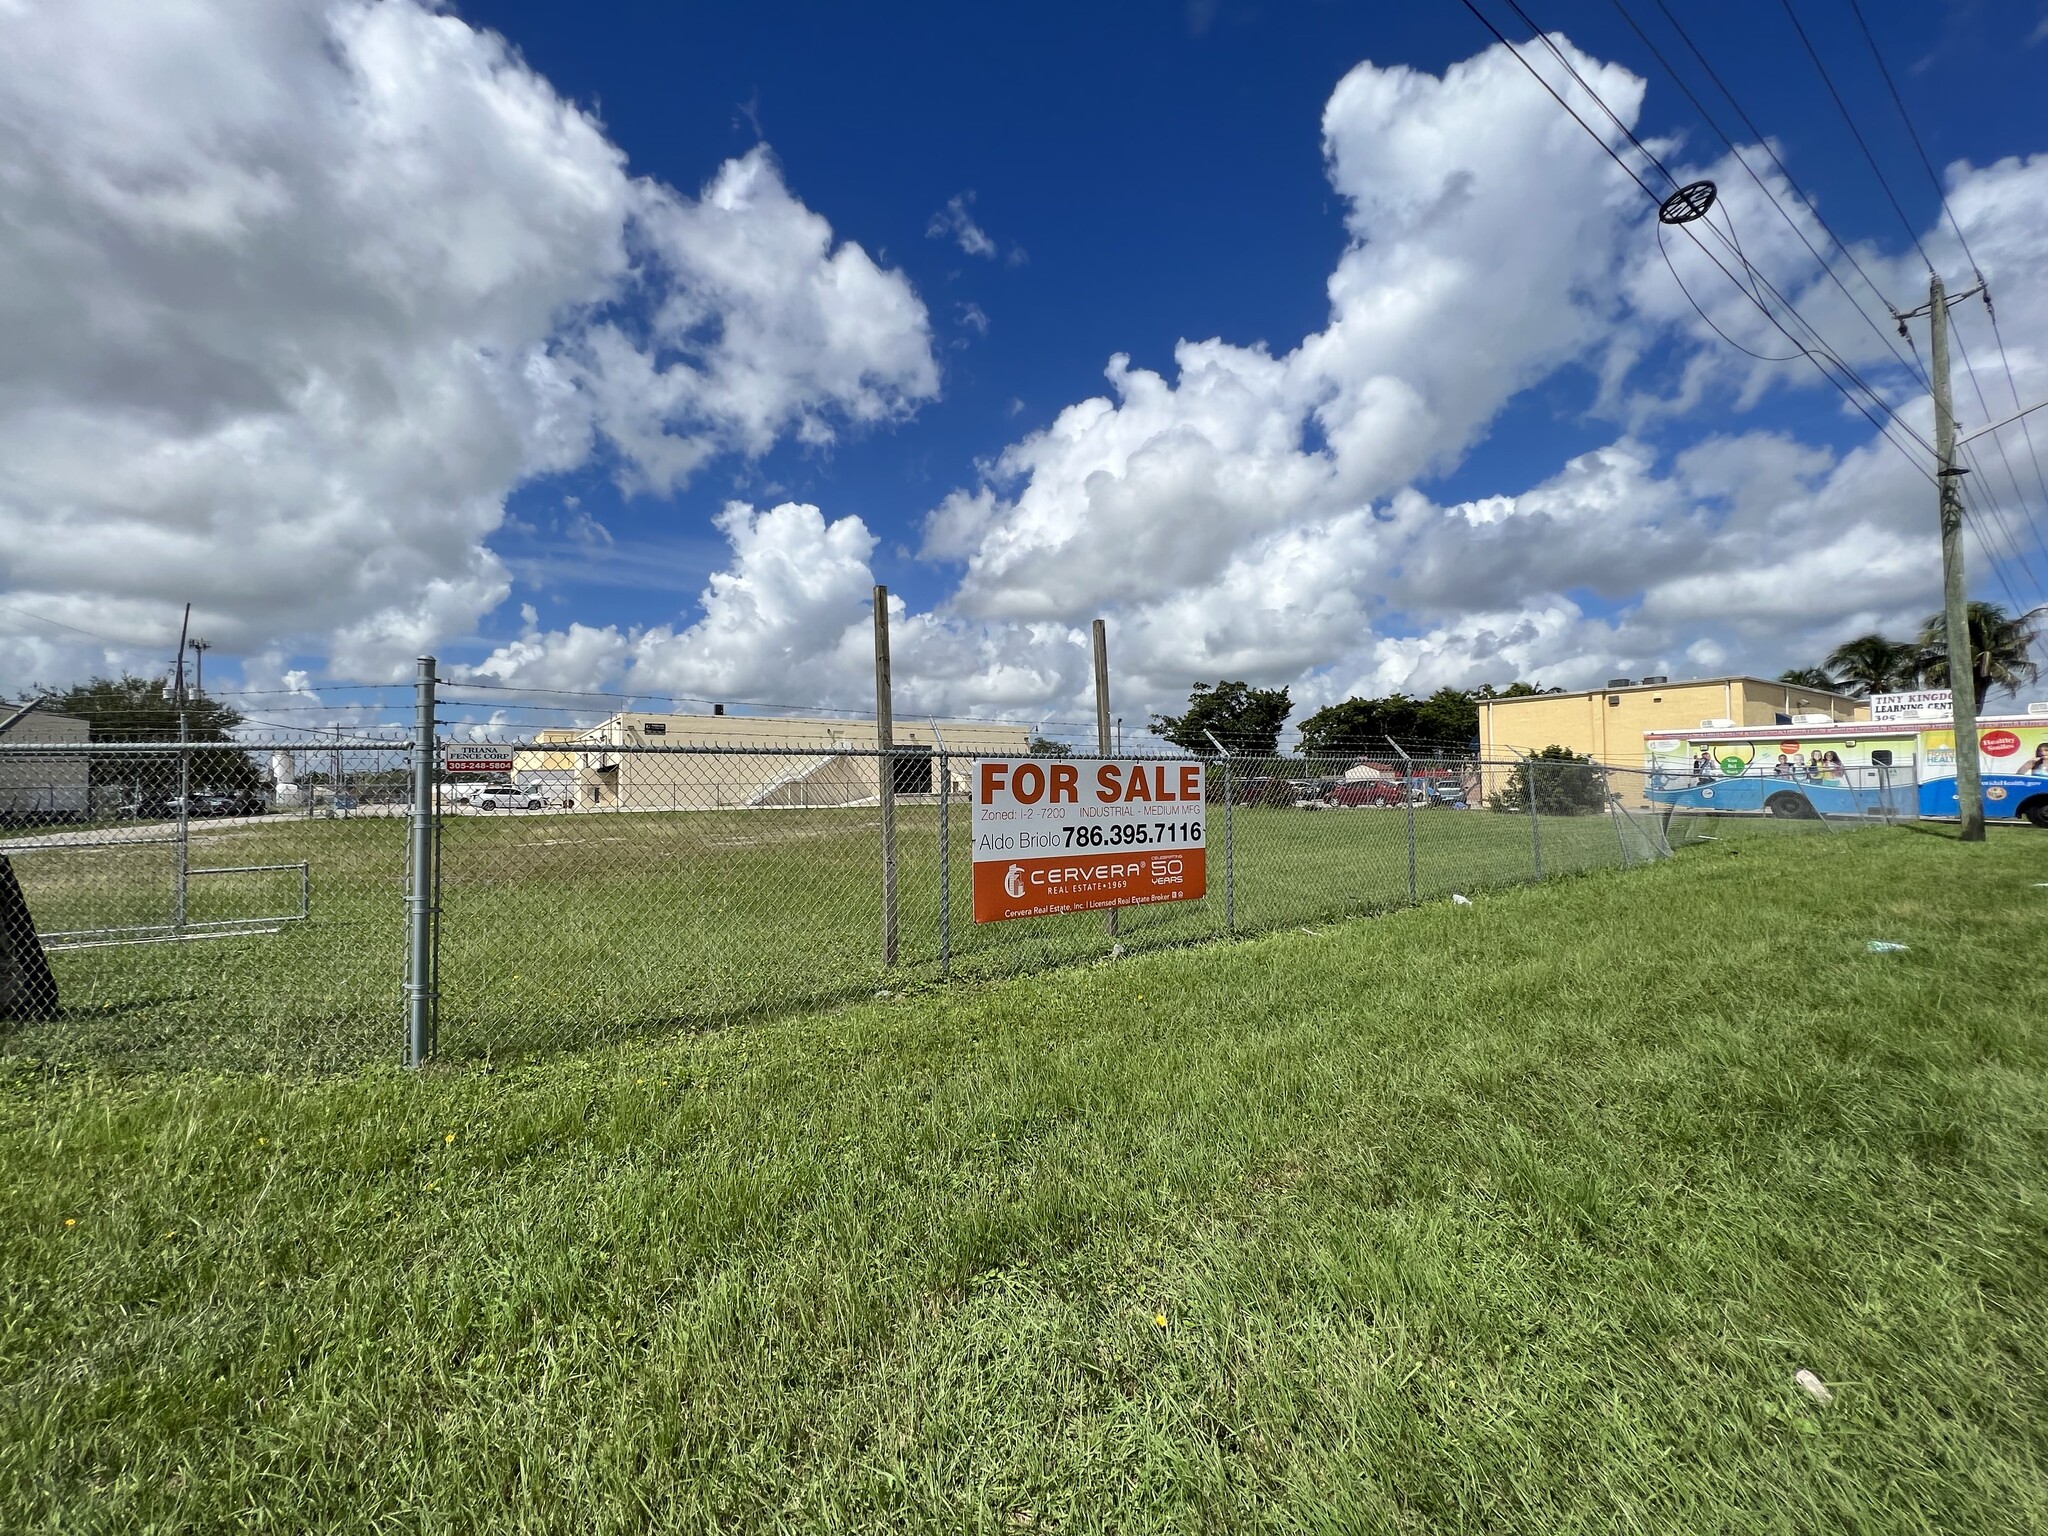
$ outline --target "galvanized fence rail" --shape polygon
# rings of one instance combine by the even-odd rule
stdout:
[[[1672,840],[1714,835],[1661,805],[1651,776],[1582,762],[1229,755],[1202,762],[1210,880],[1203,899],[1121,909],[1113,931],[1098,912],[985,924],[972,920],[971,755],[935,748],[803,748],[746,741],[742,720],[725,746],[509,743],[490,748],[513,765],[498,781],[449,774],[425,673],[414,741],[0,745],[9,782],[49,777],[48,791],[0,833],[0,854],[40,935],[61,1003],[53,1017],[0,1019],[0,1054],[45,1063],[318,1070],[372,1061],[503,1058],[939,984],[1323,922],[1585,870],[1628,867],[1668,856]],[[1772,831],[1820,830],[1830,823],[1766,818]]]

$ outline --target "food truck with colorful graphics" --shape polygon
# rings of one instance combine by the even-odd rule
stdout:
[[[1955,817],[1958,813],[1955,734],[1949,719],[1798,723],[1767,727],[1710,721],[1695,729],[1645,732],[1649,799],[1672,809],[1799,818],[1844,816]],[[1986,820],[2020,820],[2048,828],[2048,712],[1984,717],[1979,720],[1979,758]]]

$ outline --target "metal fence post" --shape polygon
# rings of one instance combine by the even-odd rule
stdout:
[[[1106,639],[1106,621],[1099,618],[1092,621],[1091,633],[1094,688],[1097,717],[1097,752],[1102,759],[1112,757],[1114,748],[1109,697],[1109,674]],[[1111,941],[1112,954],[1120,952],[1117,939],[1119,929],[1118,910],[1113,906],[1106,911],[1105,930]]]
[[[893,709],[887,588],[876,584],[873,595],[873,614],[876,696],[876,739],[878,751],[878,804],[882,850],[882,962],[885,968],[895,966],[898,957],[897,854],[895,835],[895,757],[893,751]]]
[[[409,886],[406,1066],[418,1069],[432,1053],[438,987],[435,967],[439,886],[435,712],[435,657],[418,658],[413,759]]]
[[[1522,761],[1527,781],[1528,810],[1532,832],[1532,841],[1534,876],[1540,880],[1543,874],[1541,848],[1540,826],[1537,805],[1537,791],[1536,787],[1537,761],[1533,756],[1524,756]]]
[[[1225,860],[1224,879],[1226,936],[1234,936],[1234,858],[1232,809],[1234,801],[1231,785],[1231,770],[1230,753],[1210,730],[1204,733],[1216,748],[1221,759],[1224,808],[1224,843]]]
[[[1416,778],[1411,757],[1388,735],[1387,742],[1401,758],[1406,772],[1404,778],[1404,800],[1406,812],[1408,887],[1411,904],[1418,899],[1415,805]]]
[[[181,936],[188,917],[189,873],[189,822],[191,789],[189,727],[187,715],[181,707],[179,715],[179,776],[176,866],[174,897],[173,936]]]
[[[1599,769],[1607,811],[1615,827],[1621,858],[1621,866],[1625,871],[1631,864],[1623,816],[1618,799],[1613,790],[1610,772],[1604,764]]]
[[[950,761],[938,724],[934,718],[932,728],[938,748],[936,766],[939,777],[939,812],[938,835],[939,878],[938,883],[939,917],[940,975],[943,980],[949,973],[950,957],[950,854],[949,847]]]

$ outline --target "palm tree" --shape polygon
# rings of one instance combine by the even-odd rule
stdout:
[[[2015,618],[2008,615],[2001,605],[1972,600],[1967,609],[1974,694],[1979,711],[1993,686],[2013,692],[2040,679],[2041,669],[2029,653],[2040,638],[2038,626],[2043,610],[2038,608]],[[1923,622],[1919,637],[1923,675],[1931,685],[1949,686],[1945,614],[1936,613]]]
[[[1794,686],[1832,692],[1840,690],[1840,684],[1823,668],[1806,667],[1789,669],[1779,674],[1778,681]]]
[[[1911,687],[1917,682],[1920,670],[1918,647],[1873,632],[1847,641],[1835,648],[1826,659],[1825,668],[1837,678],[1841,689],[1859,697]]]

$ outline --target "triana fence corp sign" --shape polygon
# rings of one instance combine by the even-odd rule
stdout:
[[[978,758],[972,763],[973,917],[980,922],[1200,898],[1206,893],[1204,767],[1200,763],[1040,758]]]
[[[1877,694],[1869,696],[1872,722],[1926,719],[1947,720],[1953,713],[1953,692],[1946,689]]]
[[[469,750],[458,751],[451,749],[443,756],[443,771],[455,773],[509,773],[513,766],[512,754]]]

